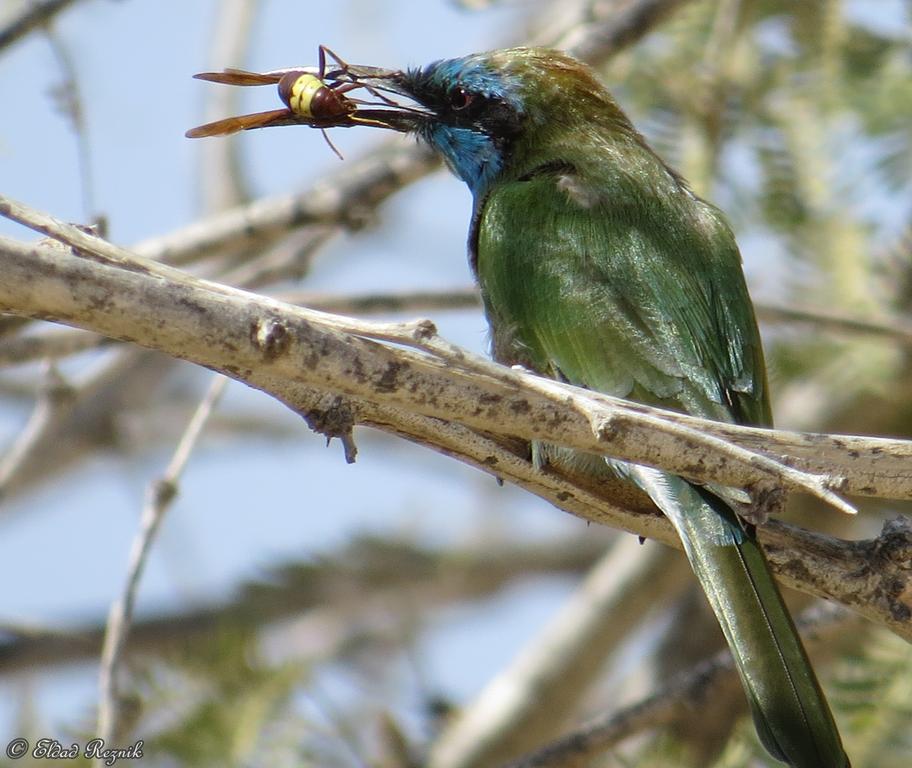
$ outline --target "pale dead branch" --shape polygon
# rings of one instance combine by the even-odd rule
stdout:
[[[396,191],[439,167],[439,161],[428,151],[394,138],[360,161],[347,163],[344,169],[321,180],[303,192],[263,199],[203,218],[175,232],[139,243],[134,247],[135,254],[166,263],[181,265],[212,257],[227,249],[233,250],[240,247],[261,249],[272,245],[296,228],[311,224],[331,225],[357,229],[372,220],[374,209]]]
[[[346,371],[330,365],[316,373],[309,385],[326,387],[328,374],[333,390],[352,395],[381,394],[391,402],[408,405],[438,418],[442,412],[427,402],[429,392],[441,389],[437,375],[443,366],[470,379],[484,390],[467,398],[460,381],[445,389],[453,415],[474,428],[491,431],[493,419],[508,423],[514,414],[504,408],[531,407],[512,403],[517,388],[536,390],[534,418],[529,434],[517,430],[514,435],[528,439],[543,439],[636,462],[666,468],[696,480],[720,482],[745,487],[775,481],[792,490],[805,490],[836,506],[851,510],[829,488],[896,498],[909,498],[909,469],[905,469],[901,492],[894,496],[884,488],[856,488],[845,475],[833,472],[811,473],[753,449],[742,448],[732,436],[741,433],[764,436],[768,431],[714,423],[665,412],[512,370],[462,350],[438,337],[429,321],[406,323],[373,323],[290,306],[226,286],[197,279],[175,269],[138,256],[83,231],[0,196],[0,212],[56,238],[98,261],[97,267],[130,272],[129,276],[110,278],[137,280],[141,274],[179,284],[183,290],[217,302],[219,298],[250,311],[250,301],[262,303],[267,311],[289,312],[299,323],[361,338],[348,340],[335,337],[343,346],[354,345],[346,354],[379,350],[378,346],[361,347],[367,340],[393,342],[432,354],[386,349],[378,358],[381,393],[370,379],[346,377]],[[292,343],[283,324],[261,316],[252,320],[257,339],[247,339],[247,354],[256,356],[260,344],[271,345],[273,333],[281,334],[284,342]],[[81,278],[88,266],[72,253],[67,265],[56,277],[65,281]],[[875,457],[884,452],[869,445],[870,439],[830,438],[831,447],[858,450],[860,439]],[[11,295],[10,313],[41,317],[41,296],[36,296],[38,307],[28,307]],[[115,326],[95,311],[96,320],[107,322],[114,337],[139,338],[125,333],[121,322]],[[28,259],[23,246],[6,240],[14,257]],[[89,309],[79,297],[71,296],[77,316]],[[910,446],[902,441],[886,441],[900,444],[890,454],[901,456]],[[289,366],[286,354],[274,358],[273,365]],[[111,308],[126,314],[113,295]],[[174,356],[200,361],[189,351]],[[35,257],[46,259],[39,246],[34,246]],[[486,414],[479,413],[477,401],[484,402]],[[178,319],[187,315],[176,311]]]
[[[188,276],[178,270],[149,261],[52,220],[41,225],[80,249],[69,253],[3,239],[0,243],[0,262],[6,278],[0,289],[0,309],[14,314],[53,319],[125,340],[132,340],[219,371],[268,392],[307,417],[311,424],[330,436],[348,437],[355,423],[376,426],[453,455],[521,485],[576,514],[670,542],[675,539],[662,520],[651,512],[645,517],[599,497],[599,490],[532,469],[520,454],[505,449],[501,440],[540,439],[665,468],[694,479],[744,487],[774,481],[795,486],[788,473],[769,465],[805,471],[806,463],[823,464],[821,477],[842,477],[845,492],[908,499],[912,485],[911,444],[907,441],[776,432],[716,424],[648,408],[550,382],[478,358],[437,339],[429,322],[383,324],[319,313]],[[900,561],[861,566],[871,554],[864,547],[771,524],[763,530],[773,545],[772,558],[799,589],[836,599],[909,637],[908,604],[900,585],[908,583],[910,569]],[[608,432],[591,429],[599,414],[616,414],[618,427]],[[740,460],[738,451],[721,450],[720,440],[767,461]],[[883,565],[894,587],[885,590]],[[815,473],[805,485],[823,482]]]

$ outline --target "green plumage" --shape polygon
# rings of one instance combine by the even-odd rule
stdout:
[[[495,357],[583,387],[718,420],[766,426],[772,423],[761,343],[733,234],[718,210],[698,197],[649,148],[587,69],[559,54],[524,50],[494,53],[493,64],[518,77],[529,124],[511,147],[510,160],[478,201],[469,245],[492,331]],[[835,724],[754,534],[723,501],[706,490],[656,470],[617,464],[612,466],[646,491],[673,522],[734,655],[762,741],[773,755],[799,768],[848,765]],[[586,458],[545,447],[541,450],[553,462],[593,462]]]
[[[506,361],[512,349],[535,370],[604,392],[722,420],[768,425],[770,420],[761,347],[732,234],[714,209],[691,195],[673,176],[657,179],[668,199],[632,200],[626,192],[576,163],[576,149],[561,168],[542,166],[515,180],[495,184],[483,204],[477,226],[477,271],[495,336],[495,352]],[[667,173],[654,159],[656,175]]]
[[[654,154],[589,68],[563,53],[542,49],[516,48],[439,61],[419,69],[396,71],[348,65],[343,76],[378,91],[406,96],[413,102],[403,108],[386,100],[340,120],[413,132],[436,149],[472,192],[475,205],[469,240],[470,258],[480,285],[497,360],[588,388],[721,421],[767,426],[772,423],[761,342],[734,237],[721,212],[689,191],[683,180]],[[745,500],[743,490],[700,487],[663,471],[538,444],[532,453],[537,462],[568,463],[591,472],[620,474],[643,489],[672,522],[732,651],[763,743],[772,754],[796,768],[847,768],[849,764],[832,717],[751,526],[745,525],[724,499]]]

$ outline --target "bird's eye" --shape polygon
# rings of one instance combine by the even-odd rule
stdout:
[[[456,111],[460,111],[465,109],[474,101],[474,94],[469,92],[464,88],[458,87],[452,91],[449,99],[451,108]]]

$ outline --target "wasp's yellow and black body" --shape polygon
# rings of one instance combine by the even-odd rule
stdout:
[[[400,106],[385,97],[374,87],[351,74],[349,65],[323,45],[319,48],[319,67],[284,69],[261,73],[231,68],[218,72],[207,72],[194,75],[196,79],[237,86],[277,85],[279,97],[287,108],[230,117],[190,129],[184,134],[190,138],[230,135],[240,131],[284,125],[306,125],[323,130],[332,127],[350,127],[361,125],[407,130],[406,123],[400,128],[394,112],[363,109],[363,105],[387,107]],[[355,89],[365,89],[380,102],[368,102],[346,95]],[[328,72],[326,68],[327,53],[339,66]],[[327,137],[327,142],[337,152]]]
[[[336,89],[325,83],[320,77],[305,71],[289,71],[282,76],[278,83],[279,96],[292,112],[302,117],[318,119],[332,119],[348,115],[355,111],[357,105],[344,95],[344,87]]]

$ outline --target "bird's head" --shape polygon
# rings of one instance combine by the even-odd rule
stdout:
[[[560,162],[562,149],[577,149],[588,142],[604,140],[605,135],[641,141],[632,126],[588,66],[561,52],[543,48],[512,48],[439,61],[420,68],[397,71],[349,65],[346,73],[354,82],[394,97],[395,101],[358,111],[378,126],[413,133],[439,151],[455,174],[467,183],[476,199],[482,197],[492,181],[506,174],[522,175],[533,158],[537,164],[552,154],[555,162]],[[399,103],[402,96],[411,103]]]

